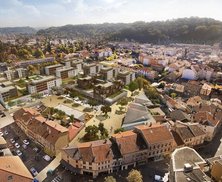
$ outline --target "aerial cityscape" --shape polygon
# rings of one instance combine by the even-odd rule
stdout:
[[[222,182],[222,10],[222,1],[216,0],[209,1],[161,0],[137,0],[57,0],[53,1],[45,0],[0,0],[0,182],[161,182]]]

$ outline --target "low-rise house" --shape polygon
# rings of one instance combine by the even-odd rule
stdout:
[[[1,156],[0,159],[0,182],[6,182],[10,181],[15,182],[33,182],[33,178],[31,174],[24,164],[20,158],[21,157],[15,156]]]
[[[186,104],[187,102],[187,106],[193,107],[198,106],[202,103],[202,100],[200,96],[193,96],[195,97],[191,97],[187,100]]]
[[[76,146],[72,147],[67,147],[62,149],[62,162],[61,160],[62,165],[73,172],[81,174],[91,174],[94,178],[98,176],[99,173],[107,172],[108,173],[112,172],[113,164],[114,160],[114,156],[111,148],[112,144],[109,140],[100,140],[96,141],[83,143],[80,143]]]
[[[157,122],[161,122],[165,121],[165,117],[166,117],[165,113],[162,111],[160,107],[155,107],[157,108],[149,108],[149,110],[151,114],[156,121]]]
[[[210,173],[212,178],[216,181],[221,182],[222,180],[222,160],[221,156],[217,156],[212,158],[207,159],[207,161],[210,167]]]
[[[204,83],[202,87],[201,86],[200,94],[208,96],[211,94],[212,87],[209,85],[205,83]]]
[[[220,121],[217,117],[216,119],[216,113],[214,114],[212,114],[206,111],[200,111],[196,113],[193,116],[193,121],[199,123],[200,123],[200,124],[202,128],[206,133],[206,139],[204,140],[208,141],[211,141],[215,135],[221,125],[221,119]]]
[[[111,138],[117,145],[121,155],[122,160],[122,164],[121,169],[128,169],[129,166],[131,166],[135,167],[137,164],[144,163],[147,161],[147,148],[143,138],[139,135],[131,130],[129,131],[127,131],[112,135],[112,138]]]
[[[52,156],[53,156],[59,153],[61,148],[65,147],[69,142],[68,133],[68,129],[53,121],[45,119],[37,110],[29,108],[22,108],[14,113],[13,117],[17,125],[23,130],[25,134],[35,141],[39,143],[42,147],[44,147],[45,152]]]
[[[186,105],[185,103],[172,98],[167,95],[164,95],[164,100],[165,98],[164,102],[166,102],[166,104],[170,111],[174,111],[172,110],[176,109],[184,111],[186,110]]]
[[[172,90],[176,92],[176,93],[180,93],[180,94],[184,93],[184,85],[179,84],[175,83],[173,85],[172,83],[171,90]]]
[[[188,80],[197,80],[198,78],[197,72],[195,70],[189,69],[184,69],[182,74],[182,78]]]
[[[182,122],[190,122],[191,120],[191,116],[184,112],[180,110],[175,110],[171,112],[170,115],[171,119],[174,121],[178,120]]]
[[[146,143],[147,147],[147,158],[151,159],[152,158],[155,160],[163,157],[170,154],[172,152],[176,145],[173,137],[166,125],[162,125],[157,124],[150,126],[151,127],[144,125],[136,126],[135,132],[136,132],[140,133]]]
[[[185,84],[185,88],[184,92],[187,96],[192,97],[192,96],[196,96],[200,95],[200,91],[202,86],[200,83],[201,82],[195,81],[189,81]]]
[[[203,144],[204,140],[206,136],[206,133],[204,132],[199,124],[195,124],[185,123],[187,124],[177,121],[174,126],[173,129],[180,137],[185,145],[188,146],[192,147],[198,145]]]

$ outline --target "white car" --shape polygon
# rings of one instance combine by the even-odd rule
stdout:
[[[13,145],[15,142],[16,141],[12,138],[11,140],[10,138],[10,140]]]
[[[20,145],[17,143],[15,143],[15,146],[16,148],[20,148]]]
[[[23,153],[19,150],[16,150],[16,154],[19,156],[23,155],[21,154]]]
[[[28,145],[24,144],[21,146],[25,149],[27,149],[27,146]]]
[[[27,140],[23,140],[23,142],[25,145],[29,145],[29,141]]]
[[[33,176],[37,176],[38,174],[38,173],[34,167],[33,166],[30,170]]]
[[[44,155],[43,158],[44,160],[49,161],[51,160],[51,157],[47,155]]]
[[[3,136],[4,135],[1,131],[0,134],[0,136]]]

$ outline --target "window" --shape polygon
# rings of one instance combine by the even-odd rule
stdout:
[[[13,177],[12,176],[8,176],[8,181],[11,180],[13,180]]]

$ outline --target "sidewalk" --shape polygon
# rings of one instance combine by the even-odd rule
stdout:
[[[47,176],[47,171],[50,170],[55,170],[60,164],[61,157],[61,153],[60,152],[52,162],[51,160],[51,163],[42,170],[35,178],[39,180],[39,182],[42,182]]]

